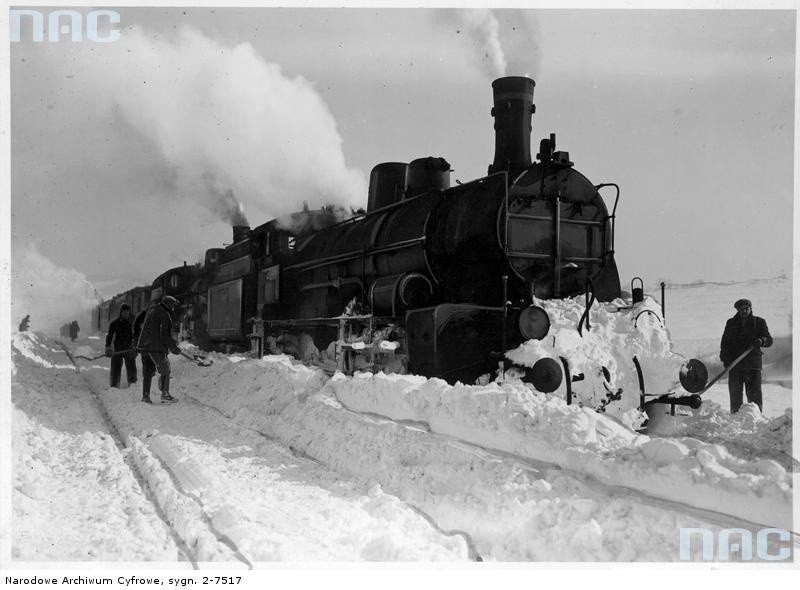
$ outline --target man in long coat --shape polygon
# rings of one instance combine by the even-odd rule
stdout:
[[[129,304],[125,303],[121,306],[117,319],[111,322],[105,341],[105,351],[107,356],[111,357],[110,368],[110,387],[115,388],[119,386],[123,361],[125,366],[127,379],[129,385],[137,382],[136,353],[133,349],[133,332]]]
[[[167,353],[180,354],[180,350],[172,336],[172,326],[171,313],[178,301],[173,296],[164,296],[159,303],[152,305],[145,315],[138,341],[137,350],[142,354],[143,392],[142,402],[151,403],[150,394],[151,382],[156,370],[159,374],[159,386],[161,390],[161,403],[173,403],[178,401],[169,394],[170,380],[170,365]]]
[[[756,403],[761,411],[763,407],[761,383],[762,359],[762,349],[771,346],[773,342],[765,320],[752,314],[752,302],[747,299],[740,299],[734,304],[737,314],[727,321],[721,341],[720,358],[726,368],[730,365],[742,354],[749,350],[748,354],[729,372],[728,381],[731,409],[731,413],[737,413],[743,402],[743,387],[745,388],[748,403]]]

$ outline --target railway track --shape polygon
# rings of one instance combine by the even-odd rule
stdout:
[[[129,468],[142,493],[152,506],[156,514],[168,531],[170,536],[175,543],[182,557],[191,563],[193,569],[198,569],[197,559],[190,548],[176,531],[154,495],[148,484],[147,479],[138,467],[135,461],[132,461],[128,455],[123,453],[123,449],[129,448],[126,444],[121,434],[112,420],[100,398],[97,388],[92,379],[87,377],[69,349],[62,341],[56,341],[57,345],[65,352],[91,397],[93,405],[102,419],[120,454],[121,459]]]

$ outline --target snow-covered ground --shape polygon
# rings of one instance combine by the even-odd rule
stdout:
[[[32,333],[14,335],[12,385],[14,412],[13,558],[21,560],[238,561],[245,565],[268,560],[468,560],[470,551],[465,536],[440,531],[419,512],[375,486],[366,487],[342,480],[314,461],[295,454],[258,433],[235,424],[210,407],[188,401],[176,407],[141,405],[138,389],[108,390],[108,370],[90,362],[81,374],[57,361],[67,358],[52,342]],[[97,392],[102,403],[97,403],[91,392]]]
[[[708,403],[691,417],[662,417],[649,435],[637,434],[615,418],[536,391],[514,379],[482,386],[450,386],[439,380],[410,376],[361,374],[331,377],[281,356],[254,359],[213,354],[214,365],[203,367],[173,356],[173,394],[182,400],[171,406],[141,404],[139,388],[108,390],[107,361],[79,361],[78,373],[53,340],[29,333],[14,335],[12,388],[14,407],[13,555],[15,560],[225,561],[247,566],[274,560],[395,560],[678,561],[680,528],[792,528],[792,486],[786,458],[791,451],[791,412],[763,418],[751,405],[732,418],[723,407]],[[97,340],[76,342],[83,352],[100,350]],[[83,556],[80,547],[107,547],[102,555]],[[58,519],[65,526],[48,529],[43,523]]]

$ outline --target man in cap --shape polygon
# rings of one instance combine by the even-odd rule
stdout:
[[[105,351],[107,356],[111,357],[110,368],[110,387],[115,388],[119,386],[123,361],[125,365],[127,380],[129,385],[137,381],[136,352],[132,350],[133,346],[133,335],[129,304],[123,302],[117,318],[111,322],[105,341]]]
[[[765,320],[752,314],[752,302],[747,299],[738,299],[734,305],[738,313],[727,321],[721,341],[720,358],[726,368],[730,365],[742,354],[749,352],[728,374],[728,383],[731,407],[731,413],[736,413],[743,403],[743,386],[746,391],[748,403],[756,403],[762,411],[761,375],[763,348],[771,346],[773,341]]]
[[[158,372],[162,403],[173,403],[178,400],[169,394],[170,378],[170,366],[167,353],[180,354],[180,350],[172,336],[172,326],[171,313],[178,302],[176,298],[167,295],[149,309],[144,319],[138,341],[137,349],[142,354],[143,376],[143,393],[142,402],[151,403],[150,392],[152,377]]]

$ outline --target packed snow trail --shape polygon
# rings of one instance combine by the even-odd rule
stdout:
[[[67,375],[77,389],[75,395],[91,402],[84,378],[99,394],[112,422],[128,445],[129,454],[172,526],[199,562],[236,561],[249,568],[257,561],[288,560],[418,560],[462,560],[471,558],[467,542],[462,535],[442,533],[416,511],[374,485],[369,489],[345,482],[313,462],[295,457],[291,451],[230,422],[215,410],[185,401],[174,406],[148,405],[140,403],[138,389],[107,389],[108,372],[101,364],[87,364],[79,375],[68,365],[59,366],[59,350],[34,334],[16,336],[16,393],[23,396],[22,381],[50,385],[44,395],[54,397],[65,388],[60,378]],[[105,560],[142,560],[119,544],[106,543],[117,550],[104,553]],[[59,560],[71,558],[60,549],[50,551],[46,558]],[[17,545],[38,547],[38,540],[23,537]],[[69,512],[61,518],[75,521],[86,515]],[[75,524],[74,545],[85,545]],[[82,411],[71,405],[69,411],[79,421]],[[59,499],[67,492],[61,488],[53,497]],[[82,490],[77,489],[76,503],[80,503]],[[31,413],[39,415],[41,407],[31,408]],[[26,423],[22,417],[14,425]]]
[[[124,559],[128,561],[186,561],[190,558],[140,486],[133,471],[81,377],[62,352],[30,332],[14,336],[12,343],[12,407],[13,514],[12,558],[21,561],[107,561]]]
[[[383,493],[379,486],[364,487],[350,484],[312,461],[297,457],[292,451],[230,421],[215,410],[185,399],[172,406],[141,404],[138,389],[107,389],[100,394],[110,417],[130,447],[133,456],[171,523],[201,561],[238,560],[248,567],[259,561],[289,560],[390,561],[469,560],[468,541],[461,535],[437,530],[425,517],[393,496]],[[107,378],[107,373],[93,369],[85,372],[89,378],[98,381]]]

